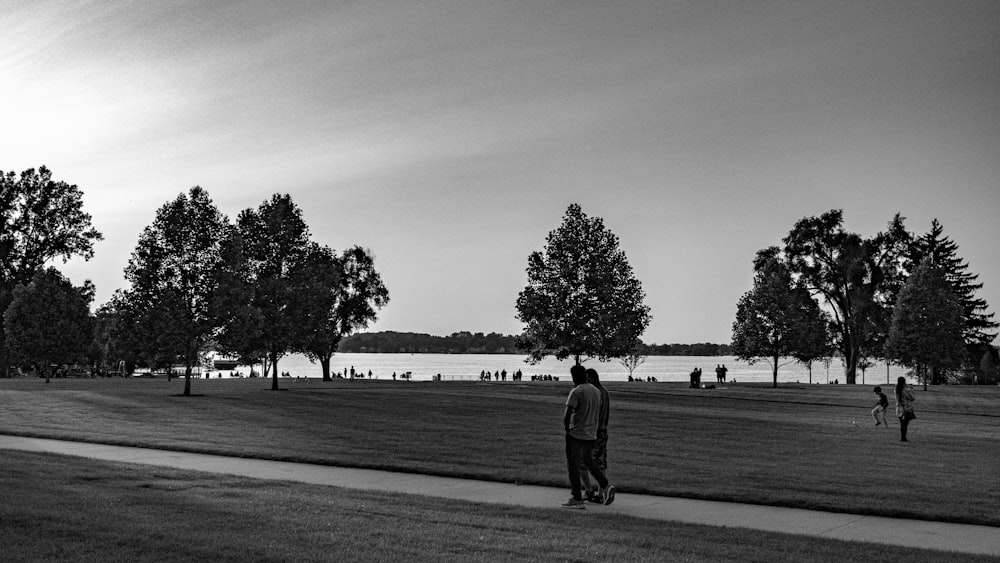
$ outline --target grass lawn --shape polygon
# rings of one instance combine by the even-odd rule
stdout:
[[[899,443],[898,422],[890,416],[890,430],[871,428],[872,385],[786,385],[778,389],[752,384],[729,385],[726,390],[689,390],[681,384],[611,383],[612,411],[609,450],[609,475],[622,493],[637,492],[1000,526],[1000,487],[996,473],[1000,456],[1000,388],[959,386],[917,390],[916,419],[911,425],[909,443]],[[14,434],[405,471],[568,487],[564,466],[561,415],[570,383],[493,383],[357,381],[282,381],[283,391],[269,391],[269,380],[194,381],[192,397],[180,397],[183,380],[52,380],[0,380],[0,433]]]
[[[744,530],[659,522],[599,513],[483,505],[411,495],[391,495],[275,481],[263,481],[54,455],[12,451],[3,453],[0,475],[0,533],[3,561],[314,561],[683,561],[840,562],[845,561],[920,562],[988,561],[992,558]]]

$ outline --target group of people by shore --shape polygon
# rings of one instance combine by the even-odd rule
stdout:
[[[490,371],[486,370],[481,371],[480,376],[480,381],[506,381],[508,374],[505,368],[491,373]],[[521,381],[523,377],[523,373],[519,369],[511,374],[511,381]]]

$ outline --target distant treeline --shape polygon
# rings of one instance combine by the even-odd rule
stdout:
[[[426,353],[459,354],[516,354],[521,352],[517,346],[518,336],[495,333],[485,333],[457,332],[447,336],[438,336],[427,334],[389,331],[370,333],[361,333],[349,336],[341,341],[338,351],[344,353]],[[725,344],[699,343],[697,344],[659,344],[643,345],[643,350],[647,355],[676,356],[730,356],[730,346]]]

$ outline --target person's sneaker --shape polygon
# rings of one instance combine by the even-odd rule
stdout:
[[[609,485],[603,492],[603,500],[605,505],[609,505],[613,503],[615,496],[616,489],[613,485]]]
[[[599,504],[604,504],[604,498],[602,494],[601,494],[599,490],[594,490],[596,491],[591,492],[586,495],[586,501]]]
[[[874,424],[876,426],[878,426],[882,423],[878,421],[877,420]]]
[[[581,499],[576,499],[571,497],[567,502],[561,505],[563,508],[576,509],[585,509],[585,501]]]

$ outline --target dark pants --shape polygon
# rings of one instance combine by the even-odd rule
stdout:
[[[606,429],[597,431],[597,439],[592,450],[592,456],[597,464],[607,477],[607,453],[608,433]],[[584,464],[584,468],[580,472],[582,489],[585,494],[590,494],[594,490],[591,483],[589,471]]]
[[[904,412],[904,416],[899,417],[900,423],[901,441],[907,441],[907,433],[908,425],[910,421]]]
[[[566,433],[566,450],[567,464],[573,499],[582,500],[581,471],[587,469],[594,476],[601,488],[607,488],[608,482],[603,471],[595,461],[593,451],[597,440],[581,440]]]

